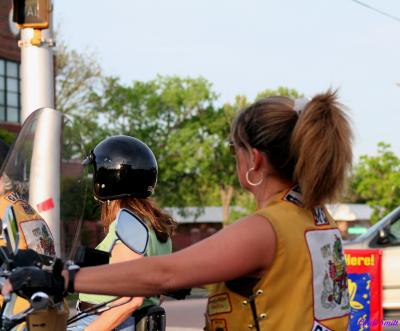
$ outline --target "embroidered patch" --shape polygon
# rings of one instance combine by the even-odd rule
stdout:
[[[332,330],[324,326],[317,321],[314,321],[313,328],[312,326],[312,331],[332,331]]]
[[[327,225],[329,224],[329,221],[325,213],[323,208],[318,207],[313,209],[313,215],[316,226]]]
[[[27,243],[27,247],[34,250],[38,253],[50,256],[54,256],[55,252],[54,241],[49,228],[44,220],[34,220],[30,221],[26,221],[20,223],[21,230]]]
[[[7,200],[12,203],[14,203],[20,200],[22,200],[22,199],[18,193],[13,192],[13,193],[8,194],[5,198]]]
[[[341,317],[349,313],[349,299],[347,285],[347,276],[345,266],[345,261],[342,246],[340,233],[338,229],[330,229],[326,230],[318,230],[308,231],[305,235],[311,258],[313,277],[313,287],[314,315],[316,320],[322,320]]]
[[[21,205],[23,209],[26,214],[31,215],[35,214],[35,212],[31,206],[27,204],[24,203],[22,204]]]
[[[211,315],[223,313],[230,313],[232,310],[228,294],[224,293],[225,294],[221,294],[210,297],[208,301],[207,311],[209,315]]]
[[[212,320],[211,323],[211,330],[214,331],[227,331],[228,329],[227,330],[226,320],[222,319],[218,319],[216,320]]]
[[[296,205],[301,207],[305,206],[303,204],[302,195],[300,189],[301,188],[297,185],[296,184],[283,198],[283,200],[286,201],[296,204]]]

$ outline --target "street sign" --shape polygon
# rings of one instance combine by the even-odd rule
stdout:
[[[13,0],[13,21],[16,22],[18,27],[21,28],[47,29],[49,25],[50,0]]]
[[[348,275],[348,284],[350,299],[351,312],[349,330],[354,331],[366,330],[375,331],[382,331],[383,316],[382,301],[382,251],[375,249],[345,249],[346,267]]]

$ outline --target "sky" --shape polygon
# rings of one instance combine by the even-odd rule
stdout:
[[[177,75],[185,77],[203,77],[210,81],[220,97],[219,102],[232,102],[237,94],[245,95],[251,100],[262,90],[286,86],[297,90],[310,97],[329,88],[339,88],[340,101],[349,109],[355,134],[354,154],[356,161],[361,154],[376,155],[378,141],[383,141],[392,145],[392,150],[400,157],[400,22],[372,11],[351,0],[188,0],[54,0],[54,19],[56,28],[70,47],[79,51],[94,53],[106,74],[120,77],[123,83],[129,84],[135,80],[149,81],[159,75]],[[362,0],[368,4],[400,18],[400,0]]]

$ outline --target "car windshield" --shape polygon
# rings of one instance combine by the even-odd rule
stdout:
[[[394,218],[396,214],[400,213],[400,207],[397,208],[388,214],[382,219],[372,226],[363,234],[362,234],[353,240],[361,241],[369,237],[378,231],[378,230],[383,226],[381,225],[386,223],[388,219],[390,219]]]

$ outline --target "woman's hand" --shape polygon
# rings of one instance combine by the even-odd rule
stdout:
[[[24,267],[22,268],[15,268],[12,272],[9,278],[2,287],[2,293],[5,297],[11,293],[14,292],[20,296],[28,299],[35,293],[41,291],[53,296],[55,301],[56,302],[61,301],[65,294],[65,281],[61,274],[55,274],[41,269],[37,267]]]

